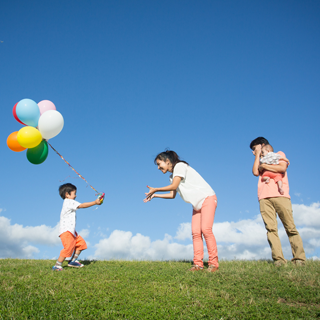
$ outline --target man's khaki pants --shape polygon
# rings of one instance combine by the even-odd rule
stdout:
[[[283,255],[281,244],[278,234],[277,219],[277,214],[282,222],[289,239],[291,245],[293,258],[292,260],[300,260],[305,261],[306,259],[305,253],[303,247],[303,243],[298,231],[295,226],[292,211],[291,201],[289,198],[281,197],[276,197],[274,198],[268,198],[260,200],[260,210],[265,226],[267,230],[267,236],[269,244],[271,248],[272,254],[272,259],[275,261],[281,260],[286,263],[286,261]]]

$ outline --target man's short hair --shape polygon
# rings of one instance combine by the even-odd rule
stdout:
[[[251,141],[250,145],[250,149],[254,150],[253,149],[253,147],[260,144],[260,145],[264,144],[265,145],[269,144],[268,140],[263,137],[259,137],[257,138],[252,141]]]
[[[65,199],[66,193],[71,194],[72,191],[77,190],[76,186],[74,186],[74,185],[70,183],[68,183],[61,185],[59,188],[59,193],[62,199]]]

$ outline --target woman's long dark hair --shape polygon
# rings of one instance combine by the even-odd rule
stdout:
[[[155,157],[154,162],[156,165],[157,160],[166,161],[168,158],[171,163],[173,167],[174,168],[177,163],[182,162],[188,165],[188,163],[187,162],[180,159],[176,152],[175,152],[171,150],[167,150],[165,151],[160,153]]]

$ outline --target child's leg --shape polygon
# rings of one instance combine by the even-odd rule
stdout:
[[[74,248],[76,244],[75,237],[69,232],[65,232],[60,235],[60,238],[62,242],[64,248],[61,250],[60,255],[55,265],[52,269],[55,270],[63,270],[62,268],[62,264],[66,257],[67,257],[71,256],[74,250]]]
[[[282,176],[282,175],[278,173],[279,174],[275,174],[274,178],[273,178],[275,182],[276,184],[277,182],[279,192],[282,196],[284,193],[284,191],[282,187],[283,187]]]
[[[72,256],[73,253],[76,245],[76,237],[70,232],[68,231],[61,234],[60,237],[61,240],[64,248],[61,250],[59,259],[63,257],[68,257]]]
[[[266,181],[264,182],[269,183],[271,178],[272,179],[275,181],[276,184],[279,180],[282,180],[282,174],[278,173],[276,173],[269,171],[264,171],[263,175],[262,173],[261,181]]]
[[[217,246],[215,238],[212,230],[217,203],[217,198],[215,195],[207,198],[204,202],[201,209],[201,230],[204,236],[206,243],[208,251],[209,259],[208,264],[213,266],[217,268],[219,267],[218,258]]]
[[[284,193],[284,191],[282,187],[283,185],[282,180],[280,180],[277,182],[278,186],[279,192],[282,196]]]
[[[67,258],[60,255],[57,261],[58,262],[62,264],[63,262],[63,261]]]
[[[82,250],[84,250],[88,247],[87,246],[83,238],[77,234],[76,238],[75,239],[76,244],[75,245],[75,251],[73,257],[71,261],[69,261],[68,266],[71,267],[79,268],[84,267],[84,265],[80,263],[77,259]]]
[[[76,240],[75,252],[73,256],[72,261],[76,261],[78,258],[80,254],[83,250],[87,249],[87,246],[85,240],[79,235],[77,235]]]
[[[193,210],[192,220],[191,229],[192,227],[193,247],[194,254],[193,263],[201,268],[203,268],[203,254],[204,256],[203,242],[201,230],[201,213],[202,212]]]
[[[270,181],[270,174],[273,174],[269,171],[264,171],[261,177],[261,181],[264,182],[269,183]]]

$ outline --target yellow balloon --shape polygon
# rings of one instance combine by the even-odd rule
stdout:
[[[39,145],[42,140],[42,136],[40,132],[35,128],[30,126],[26,126],[22,128],[19,131],[17,135],[17,139],[20,145],[24,147],[25,148],[33,148]]]

